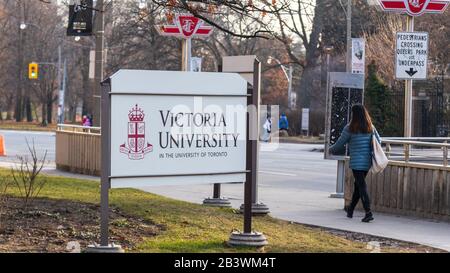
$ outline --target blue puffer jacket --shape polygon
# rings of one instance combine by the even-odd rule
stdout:
[[[350,157],[350,168],[354,170],[367,171],[371,169],[372,163],[372,146],[371,144],[372,134],[355,134],[351,133],[349,129],[349,125],[346,125],[341,135],[338,140],[334,145],[330,147],[330,153],[336,153],[345,149],[345,144],[349,143],[348,144]],[[373,131],[375,135],[378,142],[381,143],[380,137],[375,127],[373,127]]]

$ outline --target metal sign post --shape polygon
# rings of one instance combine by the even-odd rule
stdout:
[[[110,184],[111,162],[111,141],[110,137],[111,133],[111,122],[110,118],[111,114],[111,97],[110,93],[111,87],[111,82],[109,78],[102,83],[101,110],[101,122],[102,126],[101,135],[101,154],[102,152],[101,163],[102,168],[101,175],[100,206],[100,245],[96,244],[88,246],[85,252],[88,253],[123,253],[124,251],[120,245],[110,244],[109,241],[109,191],[111,186]]]
[[[244,203],[241,207],[244,215],[244,228],[243,232],[232,232],[229,239],[228,244],[234,246],[253,246],[260,247],[268,244],[266,237],[261,232],[252,232],[252,216],[257,208],[257,204],[253,201],[257,199],[257,191],[258,169],[259,121],[259,110],[260,100],[259,102],[260,91],[259,87],[261,63],[256,58],[254,66],[254,75],[253,86],[249,85],[248,90],[247,107],[252,107],[255,111],[247,111],[247,139],[246,166],[247,170],[244,194]]]
[[[229,56],[223,57],[222,64],[223,62],[223,72],[230,73],[239,73],[252,87],[260,92],[261,68],[261,64],[255,55],[243,55],[241,56]],[[254,185],[252,188],[252,203],[253,201],[252,210],[253,215],[264,215],[270,213],[269,207],[263,203],[258,200],[258,187],[257,180],[254,180]],[[243,213],[245,204],[240,205],[240,213]],[[254,119],[256,120],[255,127],[259,120],[259,105],[258,107],[258,119]],[[256,136],[259,140],[259,127],[258,130],[258,135]]]
[[[191,47],[192,43],[191,42],[191,38],[187,38],[189,39],[183,39],[182,42],[182,71],[187,71],[187,72],[191,71]]]
[[[412,137],[412,109],[413,87],[413,83],[412,79],[410,79],[405,81],[405,110],[404,133],[404,137],[409,138],[407,137]],[[409,15],[407,17],[407,31],[413,32],[414,30],[414,17]]]
[[[215,183],[217,184],[213,184],[213,194],[212,198],[207,198],[203,200],[203,205],[217,207],[231,207],[231,203],[228,199],[221,196],[221,184]],[[219,64],[218,67],[218,72],[222,72],[223,68],[223,64]]]

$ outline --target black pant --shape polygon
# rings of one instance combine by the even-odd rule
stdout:
[[[357,204],[359,200],[360,199],[361,199],[363,206],[363,207],[366,212],[367,213],[371,211],[370,208],[370,201],[369,196],[367,190],[367,186],[365,180],[366,177],[368,172],[367,171],[351,170],[353,171],[353,175],[355,179],[355,185],[351,203],[349,208],[351,212],[352,211],[353,211]]]

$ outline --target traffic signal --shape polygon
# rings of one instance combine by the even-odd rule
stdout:
[[[30,63],[29,66],[29,79],[34,80],[34,79],[38,79],[38,64],[36,63]]]

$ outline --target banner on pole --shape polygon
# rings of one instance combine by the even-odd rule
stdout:
[[[67,32],[67,36],[91,36],[93,28],[93,0],[81,0],[79,4],[69,5],[69,16]]]
[[[353,75],[354,74],[364,74],[365,72],[365,40],[362,38],[353,38],[352,41],[352,66],[351,66]]]

